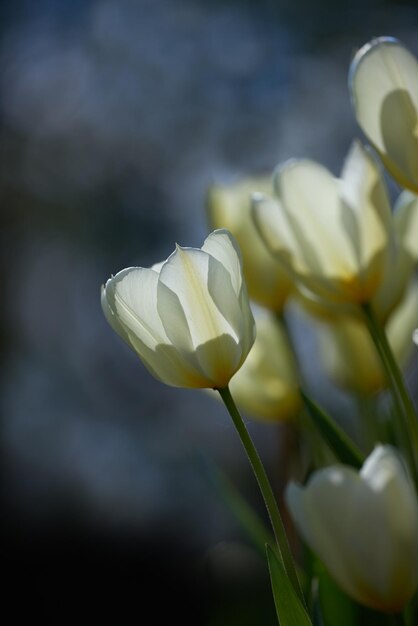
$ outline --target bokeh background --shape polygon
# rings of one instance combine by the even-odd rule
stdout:
[[[239,442],[222,407],[205,393],[168,388],[153,380],[135,356],[107,326],[99,305],[99,287],[111,274],[131,264],[146,266],[169,256],[175,242],[199,247],[208,232],[203,202],[210,182],[229,182],[251,173],[269,172],[280,161],[293,156],[318,159],[338,174],[352,138],[359,134],[349,102],[346,75],[352,54],[371,37],[385,34],[399,37],[410,49],[418,53],[418,10],[415,2],[349,0],[70,0],[4,1],[0,10],[0,145],[3,285],[0,315],[3,366],[1,379],[3,490],[3,536],[7,585],[6,603],[14,612],[14,622],[30,615],[48,624],[107,621],[120,625],[147,622],[178,618],[185,624],[274,624],[274,613],[264,567],[210,480],[210,464],[222,467],[262,515],[262,507]],[[344,417],[352,409],[348,398],[333,389],[318,367],[308,367],[316,348],[309,326],[297,317],[290,326],[304,361],[305,374],[317,397]],[[248,422],[273,478],[279,465],[280,427]],[[408,372],[410,385],[416,384],[417,370]]]

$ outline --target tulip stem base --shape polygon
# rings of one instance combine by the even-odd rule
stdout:
[[[406,454],[409,460],[412,473],[418,490],[418,470],[417,466],[418,462],[417,456],[418,452],[418,420],[410,397],[404,382],[401,372],[392,352],[385,332],[381,325],[377,319],[370,304],[366,303],[362,306],[366,323],[371,337],[378,352],[390,385],[402,435],[402,443]]]
[[[296,592],[304,604],[305,604],[290,548],[288,543],[284,526],[272,488],[261,460],[249,433],[231,395],[229,388],[228,387],[221,389],[217,389],[232,419],[248,458],[259,486],[269,515],[279,551],[284,566],[288,576]]]

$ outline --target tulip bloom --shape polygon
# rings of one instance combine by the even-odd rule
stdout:
[[[393,448],[389,446],[378,446],[367,459],[359,474],[352,468],[338,465],[322,469],[314,473],[304,488],[293,483],[288,488],[286,494],[287,505],[299,531],[307,543],[321,559],[331,574],[346,593],[359,602],[369,607],[386,612],[399,612],[411,598],[418,587],[418,504],[415,492],[403,465]]]
[[[335,179],[328,170],[315,162],[307,160],[290,161],[277,169],[274,176],[275,198],[257,195],[253,199],[253,219],[267,247],[293,276],[302,289],[323,301],[341,305],[357,305],[370,301],[376,293],[384,277],[385,268],[390,264],[394,249],[391,212],[387,192],[379,169],[373,158],[359,143],[354,142],[344,165],[341,179]]]
[[[382,282],[371,300],[372,307],[376,316],[382,324],[386,323],[392,313],[403,299],[411,283],[418,261],[418,196],[404,190],[399,196],[394,207],[392,230],[392,253],[387,257],[388,261],[384,270]],[[342,316],[359,318],[358,310],[347,304],[336,304],[319,298],[305,289],[299,289],[295,293],[298,302],[308,313],[322,320],[333,322]]]
[[[181,387],[208,388],[225,388],[230,379],[243,363],[254,341],[255,327],[242,274],[241,260],[238,247],[228,230],[217,230],[208,236],[201,249],[177,247],[175,251],[165,262],[149,268],[134,267],[123,270],[108,280],[102,291],[102,307],[107,320],[113,328],[137,353],[147,368],[156,378],[169,385]]]
[[[349,85],[356,117],[362,129],[381,156],[382,160],[390,173],[402,186],[418,193],[418,63],[416,58],[394,38],[380,37],[369,42],[358,51],[351,64],[349,76]]]
[[[291,279],[274,257],[269,252],[256,229],[251,216],[251,196],[252,192],[272,193],[272,187],[271,178],[259,178],[242,180],[234,185],[226,186],[214,185],[209,190],[207,200],[207,208],[210,225],[214,228],[227,228],[236,239],[242,252],[244,274],[250,298],[259,304],[277,312],[281,311],[293,287]]]
[[[257,332],[255,342],[243,366],[233,377],[230,384],[230,390],[237,404],[243,411],[256,417],[270,421],[284,421],[294,418],[297,414],[301,407],[297,369],[294,356],[284,327],[275,316],[267,311],[263,312],[256,309],[256,324]]]

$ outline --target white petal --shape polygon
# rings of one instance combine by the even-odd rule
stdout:
[[[394,213],[395,225],[399,238],[401,246],[408,255],[413,263],[418,263],[418,196],[407,191],[403,191],[398,198],[394,208]]]
[[[283,268],[269,252],[256,229],[251,214],[251,195],[256,192],[272,193],[272,182],[270,178],[244,179],[235,184],[228,186],[212,186],[209,191],[207,205],[210,223],[215,228],[225,228],[229,230],[238,243],[242,254],[244,275],[250,297],[267,308],[279,311],[283,309],[284,304],[293,286],[292,281]]]
[[[102,305],[106,318],[117,333],[138,353],[148,370],[158,379],[169,385],[184,387],[204,387],[206,382],[203,376],[190,367],[188,362],[169,342],[156,310],[156,290],[159,274],[152,270],[141,268],[128,268],[107,281],[106,286],[102,292]]]
[[[146,345],[152,348],[161,343],[169,343],[157,311],[157,296],[158,272],[148,268],[133,267],[122,271],[108,281],[106,285],[110,306],[126,329],[140,339]]]
[[[225,385],[239,366],[242,356],[241,336],[242,324],[242,314],[235,292],[232,288],[230,274],[219,261],[202,250],[192,249],[183,249],[178,247],[161,270],[158,292],[158,311],[167,334],[173,344],[181,350],[195,353],[195,358],[205,374],[216,386]]]
[[[219,261],[228,271],[231,279],[231,284],[238,296],[242,283],[242,265],[241,252],[236,241],[228,230],[224,229],[219,229],[212,232],[206,239],[202,247],[202,251],[206,252]]]
[[[349,83],[354,107],[359,124],[381,155],[386,166],[395,178],[403,185],[418,192],[418,61],[394,38],[381,37],[364,46],[356,55],[350,69]]]
[[[121,338],[127,343],[131,346],[128,335],[120,321],[118,316],[116,315],[116,311],[114,306],[114,302],[113,293],[111,298],[109,298],[110,290],[105,288],[107,287],[102,284],[101,291],[101,305],[106,319],[110,325]],[[109,280],[106,285],[109,286]]]

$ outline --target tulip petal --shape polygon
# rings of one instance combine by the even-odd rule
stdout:
[[[403,191],[399,196],[395,205],[394,212],[395,227],[399,238],[401,247],[407,254],[413,263],[418,263],[418,196],[407,191]]]
[[[396,253],[392,261],[387,264],[384,279],[373,300],[373,306],[381,321],[385,322],[399,304],[404,296],[414,273],[418,260],[418,197],[408,191],[404,191],[399,196],[395,205],[393,219],[396,238]]]
[[[272,183],[271,178],[263,178],[245,179],[228,186],[213,185],[208,193],[207,208],[210,222],[216,228],[225,228],[229,230],[238,243],[241,251],[245,279],[250,297],[257,302],[271,309],[281,311],[293,287],[292,281],[284,269],[268,251],[255,227],[251,213],[251,197],[254,192],[263,192],[268,194],[272,192]]]
[[[225,229],[219,229],[212,232],[206,239],[201,249],[219,261],[222,266],[227,269],[230,276],[232,286],[237,296],[240,291],[242,283],[242,265],[241,252],[235,240],[231,235],[229,231]]]
[[[312,233],[316,227],[313,223],[304,226],[296,221],[289,220],[284,208],[278,201],[257,193],[253,198],[253,204],[252,208],[254,221],[260,235],[269,251],[286,269],[296,282],[302,284],[307,290],[326,300],[339,303],[341,299],[338,276],[326,275],[325,268],[320,258],[322,247],[321,243],[309,242],[307,232]],[[331,266],[328,261],[328,268],[334,275],[339,269]],[[318,254],[316,247],[320,248]]]
[[[225,385],[237,368],[243,355],[240,344],[242,321],[237,298],[231,284],[230,274],[219,261],[202,250],[177,248],[161,269],[157,301],[158,311],[168,337],[174,345],[195,359],[195,365],[217,386],[221,384]]]
[[[379,152],[390,173],[403,185],[418,192],[418,63],[414,56],[394,38],[382,37],[373,40],[361,48],[356,55],[350,68],[349,83],[354,108],[360,126]]]
[[[158,379],[167,384],[174,386],[182,386],[204,387],[206,382],[199,372],[195,372],[185,365],[185,360],[174,347],[168,344],[168,340],[155,308],[155,296],[158,273],[142,268],[127,268],[107,281],[106,286],[102,291],[101,303],[106,318],[110,324],[126,343],[138,353],[148,370]]]
[[[107,295],[110,307],[118,317],[121,323],[133,334],[139,337],[148,347],[153,348],[158,344],[169,343],[157,311],[157,289],[159,273],[151,269],[137,267],[133,267],[122,271],[108,281],[106,288]]]

